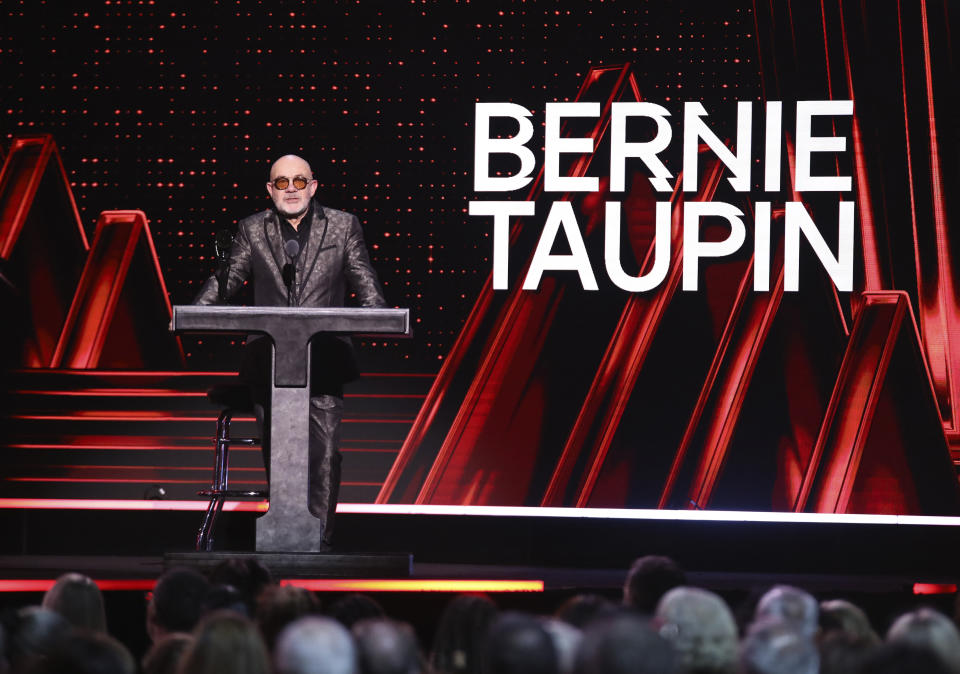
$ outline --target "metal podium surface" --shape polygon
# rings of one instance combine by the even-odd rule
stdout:
[[[321,542],[316,519],[308,510],[308,472],[310,351],[308,347],[310,339],[318,333],[348,334],[367,333],[389,336],[408,336],[410,332],[409,309],[365,308],[314,308],[210,306],[178,305],[173,307],[172,331],[184,333],[259,333],[270,337],[274,345],[273,379],[271,383],[270,466],[270,502],[268,512],[256,521],[256,548],[258,552],[312,552],[320,550]]]

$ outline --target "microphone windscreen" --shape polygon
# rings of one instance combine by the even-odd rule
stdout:
[[[295,239],[291,239],[286,241],[284,245],[284,249],[288,257],[292,258],[296,258],[300,251],[300,247],[299,242]]]
[[[218,258],[222,259],[226,259],[229,255],[232,245],[233,236],[228,229],[220,229],[215,236],[215,250]]]

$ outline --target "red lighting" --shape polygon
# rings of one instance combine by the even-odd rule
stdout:
[[[952,594],[956,593],[958,588],[956,584],[919,583],[915,583],[913,586],[913,594],[918,595]]]

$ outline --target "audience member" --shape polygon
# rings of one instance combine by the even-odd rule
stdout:
[[[261,632],[269,650],[273,651],[275,646],[276,638],[285,627],[299,618],[318,612],[320,607],[315,595],[306,589],[291,586],[269,585],[261,593],[257,599],[256,618]]]
[[[660,635],[672,643],[680,658],[680,671],[685,673],[712,674],[722,674],[734,672],[737,667],[737,630],[731,611],[719,596],[705,590],[689,587],[678,587],[666,593],[658,605],[655,616],[660,626]]]
[[[812,595],[798,588],[786,585],[778,585],[771,589],[762,596],[755,610],[754,622],[759,622],[771,619],[782,621],[812,639],[817,634],[819,607],[817,601]]]
[[[349,630],[355,623],[365,619],[378,618],[385,618],[386,614],[381,605],[375,600],[367,595],[356,593],[358,594],[349,594],[332,603],[327,611],[328,615],[336,620]]]
[[[248,609],[247,616],[253,616],[255,612],[257,599],[264,588],[271,584],[272,580],[270,572],[260,561],[252,558],[233,558],[221,562],[213,570],[210,575],[210,582],[215,585],[229,585],[238,590],[243,596]]]
[[[948,671],[960,674],[960,634],[954,624],[945,616],[934,610],[927,608],[920,609],[903,615],[896,620],[887,632],[886,640],[890,643],[900,643],[927,650],[936,655],[946,667]]]
[[[71,627],[67,620],[55,612],[36,606],[19,609],[7,625],[7,658],[12,672],[26,672],[53,652],[70,631]]]
[[[180,567],[172,569],[164,573],[158,580],[147,608],[147,631],[151,641],[156,641],[164,635],[175,632],[191,632],[201,616],[202,604],[209,587],[207,579],[194,569]]]
[[[577,654],[575,672],[579,674],[672,674],[679,671],[679,662],[676,652],[668,642],[653,630],[649,621],[634,615],[624,613],[619,615],[602,618],[592,623],[585,631]]]
[[[217,611],[207,615],[196,628],[193,635],[194,641],[182,656],[178,670],[179,674],[270,674],[270,663],[266,648],[254,624],[248,619],[233,611]]]
[[[617,615],[617,606],[608,599],[597,594],[583,593],[574,596],[562,603],[555,613],[557,618],[581,630],[586,628],[592,621]]]
[[[248,607],[245,596],[235,587],[223,584],[210,585],[201,603],[200,610],[201,617],[211,612],[223,610],[232,611],[247,618],[252,618],[253,616]]]
[[[752,624],[741,646],[740,661],[740,673],[745,674],[819,674],[819,654],[812,637],[799,630],[796,626],[774,618],[767,618]]]
[[[559,673],[558,656],[551,637],[536,619],[529,615],[517,612],[506,612],[497,617],[490,627],[484,653],[485,671],[489,674],[555,674]]]
[[[846,674],[858,672],[879,647],[879,643],[862,637],[855,637],[840,630],[831,630],[821,635],[819,648],[820,654],[820,674]]]
[[[382,618],[375,618],[357,622],[353,627],[352,631],[358,656],[359,674],[420,674],[426,670],[413,630],[409,625]]]
[[[847,600],[838,599],[821,602],[819,608],[819,626],[821,638],[831,632],[841,632],[854,639],[863,640],[876,644],[880,644],[880,639],[871,626],[869,620],[863,610]]]
[[[869,656],[857,674],[951,674],[952,672],[941,659],[928,649],[918,647],[905,643],[888,643],[880,646]]]
[[[33,671],[37,674],[135,674],[137,670],[134,659],[126,648],[121,643],[104,633],[85,630],[76,630],[64,636],[46,659]]]
[[[430,657],[430,663],[436,674],[480,674],[483,670],[483,651],[490,625],[498,613],[496,605],[487,596],[463,594],[453,598],[446,606],[440,617],[433,643],[433,647]]]
[[[172,633],[161,638],[151,647],[142,660],[142,674],[176,674],[179,668],[179,664],[184,654],[194,642],[193,636],[185,633]]]
[[[106,619],[102,595],[95,582],[87,576],[76,573],[67,573],[59,577],[52,588],[45,593],[41,607],[55,612],[62,616],[74,627],[103,633],[106,633]]]
[[[558,659],[558,667],[561,674],[572,674],[575,667],[576,655],[583,637],[581,630],[557,618],[542,618],[540,622],[552,640]]]
[[[686,576],[680,567],[670,557],[650,555],[635,559],[628,572],[623,589],[623,604],[648,615],[652,615],[663,595],[673,588],[686,585]]]
[[[285,628],[278,637],[274,654],[274,674],[357,674],[357,658],[355,646],[348,631],[337,621],[325,617],[309,616],[300,619]]]

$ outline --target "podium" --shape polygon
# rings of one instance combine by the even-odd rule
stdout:
[[[171,330],[180,333],[263,334],[270,338],[274,345],[271,383],[270,466],[270,500],[268,512],[256,522],[256,552],[315,552],[320,550],[321,542],[316,519],[308,510],[308,462],[310,383],[310,339],[318,333],[346,335],[371,333],[391,337],[410,336],[409,309],[367,308],[306,308],[207,306],[179,305],[173,307]]]

